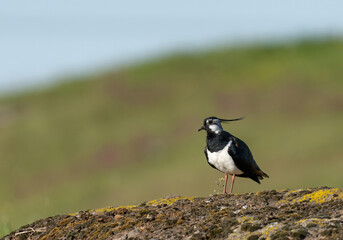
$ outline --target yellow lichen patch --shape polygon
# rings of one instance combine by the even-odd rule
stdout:
[[[150,201],[145,204],[150,205],[151,205],[155,206],[164,204],[171,205],[175,202],[179,200],[185,199],[191,201],[191,203],[194,199],[194,197],[172,197],[170,198],[163,198],[155,200]]]
[[[136,207],[136,205],[127,205],[129,206],[124,206],[114,207],[102,208],[89,211],[92,213],[100,213],[112,211],[118,209],[124,208],[129,209]]]
[[[244,240],[248,239],[249,235],[250,237],[249,233],[239,232],[237,233],[233,233],[229,234],[228,239],[235,240]]]
[[[255,219],[253,217],[249,216],[245,216],[237,218],[237,220],[240,224],[246,222],[251,222]]]
[[[136,205],[130,205],[126,206],[112,207],[111,207],[96,209],[87,211],[94,214],[107,212],[112,211],[118,209],[124,208],[129,209],[136,207],[138,206]],[[81,213],[77,212],[79,213],[74,213],[68,215],[72,216],[76,216]]]
[[[313,223],[311,224],[321,225],[325,224],[326,220],[327,221],[326,219],[312,218],[310,219],[303,219],[298,221],[298,223],[305,227],[309,224]]]
[[[288,191],[285,195],[286,199],[278,201],[279,204],[288,203],[292,203],[308,201],[310,202],[321,203],[331,200],[339,199],[343,199],[343,190],[338,188],[333,188],[329,189],[321,189],[304,195],[300,197],[295,197],[296,193],[298,193],[305,190],[301,189],[292,191]],[[310,189],[305,189],[308,190],[312,190]]]
[[[259,230],[255,231],[251,233],[249,232],[245,232],[239,231],[240,226],[232,232],[228,237],[228,239],[234,239],[232,240],[241,239],[247,239],[251,236],[253,235],[257,235],[268,240],[269,240],[271,235],[284,226],[283,224],[279,223],[272,223]]]
[[[146,202],[147,205],[152,205],[154,206],[164,204],[171,205],[175,202],[179,200],[186,199],[192,202],[194,199],[194,197],[166,197],[168,198],[163,198]],[[87,211],[94,214],[107,212],[112,211],[118,209],[124,208],[129,209],[137,207],[137,205],[129,205],[127,206],[111,207],[96,209]],[[75,216],[76,216],[80,213],[73,213],[71,214],[68,215]]]
[[[269,240],[272,233],[273,233],[284,225],[277,223],[273,223],[271,224],[270,224],[265,227],[259,231],[259,232],[263,235],[261,236],[266,238],[266,240]]]
[[[96,213],[100,213],[112,211],[116,209],[117,208],[111,207],[106,207],[108,208],[103,208],[91,210],[88,212]]]
[[[322,203],[326,201],[339,198],[343,198],[343,193],[340,189],[336,188],[332,188],[334,189],[322,189],[305,195],[300,198],[293,199],[292,202],[300,202],[307,201],[319,203]]]

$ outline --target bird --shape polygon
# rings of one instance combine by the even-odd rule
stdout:
[[[223,119],[212,116],[204,119],[202,127],[198,131],[204,130],[207,132],[206,145],[204,151],[208,164],[212,167],[224,173],[225,175],[225,181],[223,194],[227,194],[226,190],[227,186],[228,175],[232,175],[230,194],[232,194],[233,187],[236,176],[239,177],[249,178],[260,184],[260,182],[264,177],[269,178],[269,176],[261,170],[255,161],[251,152],[247,144],[240,139],[234,136],[228,132],[223,130],[221,123],[223,123],[242,120],[244,117],[233,119]]]

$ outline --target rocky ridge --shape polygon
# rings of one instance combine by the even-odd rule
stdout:
[[[75,214],[65,215],[60,215],[39,220],[31,224],[22,227],[4,237],[3,240],[43,239],[246,239],[250,240],[269,239],[343,239],[343,189],[323,187],[297,190],[274,190],[255,193],[228,195],[216,195],[205,198],[171,196],[165,198],[142,203],[136,206],[114,207],[84,211]]]

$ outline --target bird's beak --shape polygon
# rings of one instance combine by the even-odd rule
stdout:
[[[202,130],[205,130],[205,127],[203,125],[202,127],[198,129],[198,132]]]

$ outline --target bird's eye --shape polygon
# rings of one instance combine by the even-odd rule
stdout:
[[[214,121],[210,120],[209,119],[208,124],[212,124],[213,122]]]

